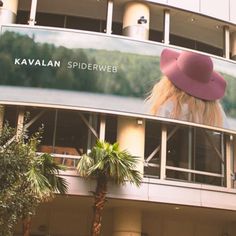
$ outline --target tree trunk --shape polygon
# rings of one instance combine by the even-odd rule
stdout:
[[[32,220],[30,216],[26,216],[23,220],[22,224],[23,228],[23,236],[30,236],[30,232],[31,224]]]
[[[107,188],[107,181],[106,176],[99,176],[97,180],[96,192],[95,193],[94,198],[93,215],[93,219],[91,231],[91,236],[100,236],[101,230],[102,213],[104,206],[106,198]]]

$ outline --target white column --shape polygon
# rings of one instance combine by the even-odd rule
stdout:
[[[230,42],[231,54],[231,58],[232,60],[236,60],[236,31],[234,32],[232,32],[230,36]]]
[[[232,169],[233,171],[232,162],[233,144],[233,140],[231,140],[230,136],[226,136],[226,187],[230,189],[231,187],[232,189]]]
[[[170,42],[170,10],[165,9],[164,12],[163,27],[164,37],[163,41],[165,44],[169,44]]]
[[[145,4],[143,2],[139,2],[131,1],[133,2],[128,2],[125,7],[123,18],[123,35],[125,35],[131,37],[138,38],[136,39],[148,40],[149,36],[150,13],[149,7]]]
[[[160,165],[161,163],[160,172],[160,179],[166,179],[166,163],[167,147],[167,129],[165,125],[162,126],[161,143],[161,160]]]
[[[18,0],[2,0],[4,6],[0,7],[0,25],[5,24],[10,24],[15,22],[18,6]]]
[[[108,0],[107,5],[107,12],[106,27],[106,32],[107,34],[111,34],[112,32],[112,25],[113,9],[113,0]]]
[[[145,121],[142,119],[126,117],[118,117],[117,139],[117,140],[120,146],[121,150],[125,149],[129,151],[130,154],[140,157],[140,160],[137,166],[137,168],[142,174],[143,172],[144,160],[144,154],[145,134]]]
[[[231,58],[230,57],[230,33],[229,28],[228,26],[224,26],[224,57],[227,59]]]
[[[99,139],[104,141],[105,139],[105,135],[106,123],[106,119],[105,115],[102,114],[100,117],[100,126],[99,135]]]
[[[5,107],[2,105],[0,105],[0,134],[1,134],[3,126],[4,118]]]
[[[140,210],[136,208],[116,208],[118,209],[114,209],[113,220],[113,235],[111,236],[141,236],[142,226],[142,219],[141,210]]]
[[[37,4],[37,0],[31,0],[31,4],[30,15],[29,22],[28,20],[29,25],[35,25],[36,21],[35,20],[36,16]]]

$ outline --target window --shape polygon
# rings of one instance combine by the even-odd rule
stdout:
[[[170,125],[168,129],[167,152],[166,175],[168,179],[177,179],[183,181],[187,181],[191,182],[208,184],[221,186],[225,186],[225,148],[224,135],[221,133],[212,131],[205,129],[190,127],[175,126]]]
[[[160,172],[161,144],[161,124],[156,121],[146,120],[145,135],[145,158],[144,175],[147,176],[157,177],[160,176]]]

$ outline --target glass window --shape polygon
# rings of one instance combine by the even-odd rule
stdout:
[[[210,131],[203,129],[196,129],[194,135],[194,169],[202,171],[224,175],[225,169],[225,143],[223,134],[218,132]],[[215,177],[211,176],[203,175],[195,175],[194,178],[196,182],[198,182],[216,185],[224,185],[224,178]]]
[[[123,25],[122,23],[117,22],[113,22],[112,25],[112,34],[118,35],[122,35]]]
[[[160,42],[164,41],[163,40],[163,32],[155,30],[150,29],[149,32],[149,40]]]
[[[99,133],[99,129],[100,121],[99,117],[95,114],[89,113],[84,113],[77,111],[72,111],[52,109],[48,109],[28,108],[27,110],[29,114],[28,122],[31,122],[33,118],[35,121],[30,125],[28,129],[30,135],[37,131],[43,125],[43,129],[42,140],[40,145],[38,151],[43,152],[56,154],[57,161],[63,164],[70,166],[75,167],[76,163],[75,158],[74,159],[69,156],[79,156],[85,153],[92,148],[96,141]],[[69,155],[68,158],[64,156]]]
[[[47,146],[51,146],[52,147],[54,143],[53,141],[55,125],[55,120],[56,110],[54,109],[49,109],[31,108],[27,108],[26,110],[27,122],[25,123],[28,123],[34,119],[36,120],[29,126],[28,131],[30,135],[36,132],[42,127],[43,127],[42,139],[41,140],[41,145]],[[49,151],[47,152],[53,152],[51,151],[53,150]],[[35,118],[38,117],[37,119]]]
[[[62,15],[46,13],[37,12],[36,17],[36,25],[50,26],[53,27],[64,27],[65,23],[65,19],[66,20],[64,15]]]
[[[160,169],[161,141],[161,125],[156,121],[146,120],[145,133],[145,158],[144,175],[147,176],[152,176],[159,177],[160,175]]]
[[[106,24],[105,20],[96,19],[81,17],[68,16],[66,22],[66,28],[71,28],[75,29],[91,31],[100,32],[104,32],[105,28],[106,28]]]
[[[205,129],[190,127],[175,126],[177,127],[171,126],[168,127],[167,156],[167,161],[166,163],[167,167],[166,174],[167,178],[172,179],[176,179],[184,181],[224,186],[225,174],[225,148],[224,135],[218,132],[216,132]]]
[[[88,128],[81,118],[83,116],[87,121],[88,117],[83,115],[76,111],[70,111],[58,110],[57,115],[56,127],[55,142],[55,146],[60,147],[64,147],[64,154],[75,155],[80,155],[84,153],[86,153],[87,148],[88,132]]]
[[[166,165],[168,166],[180,168],[190,169],[191,167],[191,128],[187,128],[178,126],[174,126],[170,125],[172,126],[168,126],[167,133],[168,137],[167,140],[167,150]],[[188,174],[185,172],[175,170],[171,169],[167,169],[166,174],[167,178],[183,180],[188,180]]]
[[[19,10],[17,11],[16,22],[18,24],[28,24],[28,23],[30,16],[30,12],[28,11]]]
[[[11,126],[9,127],[14,127],[14,129],[17,125],[18,113],[18,107],[16,106],[5,106],[4,113],[4,121],[7,122],[9,122],[7,123]]]
[[[105,140],[110,143],[112,144],[116,142],[117,140],[117,116],[115,116],[107,115],[106,118],[105,136]]]

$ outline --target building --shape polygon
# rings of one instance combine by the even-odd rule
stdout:
[[[97,138],[105,139],[110,142],[118,141],[122,147],[127,149],[142,160],[138,167],[143,174],[143,182],[140,188],[129,185],[121,187],[109,185],[108,200],[103,219],[103,236],[214,236],[236,236],[236,197],[235,180],[236,164],[235,160],[236,144],[236,99],[234,91],[236,84],[236,5],[234,0],[223,1],[219,0],[145,0],[136,1],[124,0],[82,0],[76,1],[48,0],[1,0],[0,15],[1,32],[0,47],[0,65],[1,71],[0,84],[0,125],[7,119],[12,126],[20,128],[25,116],[29,113],[27,127],[31,134],[44,123],[44,137],[38,152],[52,152],[56,160],[68,166],[68,170],[63,174],[68,180],[70,184],[68,196],[58,196],[54,202],[43,205],[34,219],[31,235],[72,236],[89,236],[91,216],[93,181],[86,181],[78,176],[75,169],[76,164],[81,155],[91,149]],[[195,51],[212,56],[216,70],[224,74],[228,81],[227,98],[223,101],[227,106],[227,113],[229,128],[208,126],[203,124],[152,116],[147,113],[147,107],[143,100],[160,73],[158,67],[160,52],[165,48]],[[15,235],[21,235],[20,227]]]

